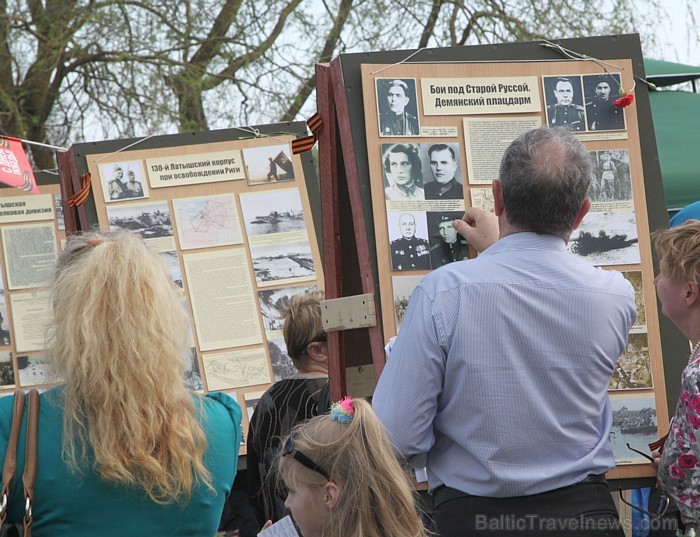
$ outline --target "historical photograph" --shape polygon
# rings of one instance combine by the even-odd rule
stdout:
[[[418,114],[416,84],[415,79],[392,79],[376,78],[376,86],[377,104],[379,119],[379,136],[418,136],[420,132]]]
[[[197,357],[195,348],[193,346],[184,358],[184,369],[185,373],[184,382],[188,390],[197,392],[202,391],[203,387],[199,364]]]
[[[11,344],[10,328],[7,315],[7,308],[5,304],[0,304],[0,346],[7,346]]]
[[[0,351],[0,388],[4,389],[12,387],[15,385],[15,379],[13,365],[12,355],[11,351],[8,350],[4,351]]]
[[[455,261],[463,260],[468,258],[469,248],[466,240],[457,232],[451,223],[456,219],[461,219],[465,212],[427,212],[427,219],[429,236],[431,268],[434,269]]]
[[[23,387],[46,384],[59,380],[52,377],[52,371],[49,359],[46,355],[42,354],[37,355],[23,355],[17,356],[17,364],[19,380],[19,385]]]
[[[56,216],[57,228],[62,231],[65,230],[65,224],[62,197],[60,193],[53,195],[54,203],[54,207],[56,212]]]
[[[593,203],[617,201],[632,201],[632,191],[628,151],[624,149],[611,150],[591,151],[589,153],[593,166],[591,181],[588,193]]]
[[[300,286],[258,291],[260,309],[263,321],[263,325],[266,332],[281,332],[283,328],[283,317],[288,308],[289,300],[294,296],[300,295],[318,290],[318,286],[313,285],[309,286]]]
[[[640,263],[640,258],[636,220],[634,211],[611,211],[589,212],[584,218],[578,229],[574,230],[567,245],[567,249],[587,262],[594,265],[607,265],[636,264]]]
[[[545,97],[547,122],[549,126],[556,127],[562,126],[574,131],[585,131],[586,127],[584,103],[580,76],[544,76],[543,81],[543,89]]]
[[[309,241],[276,244],[251,245],[250,251],[256,280],[259,284],[293,278],[308,280],[315,278],[315,269]]]
[[[642,281],[642,272],[638,270],[631,271],[623,271],[622,274],[633,286],[635,294],[635,303],[637,311],[637,317],[633,329],[646,328],[646,314]]]
[[[167,201],[161,201],[150,203],[144,203],[107,208],[110,231],[128,230],[138,233],[145,239],[173,237],[173,229],[170,212]]]
[[[610,398],[613,416],[610,437],[616,464],[631,464],[648,463],[648,460],[627,448],[627,442],[636,449],[648,453],[649,451],[648,444],[657,440],[659,436],[654,394],[611,394]]]
[[[267,340],[268,348],[275,382],[289,377],[298,373],[291,359],[288,355],[284,339],[281,337],[277,338],[271,338]]]
[[[302,231],[306,229],[306,225],[300,193],[297,188],[280,190],[240,194],[241,209],[246,230],[249,237],[254,236],[297,231]]]
[[[423,187],[426,200],[463,200],[464,196],[458,143],[436,143],[434,144],[420,144],[420,150],[423,163]]]
[[[243,157],[247,174],[249,185],[256,185],[294,180],[295,176],[290,148],[288,144],[280,144],[282,145],[266,146],[243,149]]]
[[[618,97],[618,92],[621,87],[620,74],[610,73],[595,75],[583,75],[583,81],[588,131],[598,131],[621,130],[625,129],[624,109],[613,104]]]
[[[239,244],[243,242],[235,199],[232,194],[224,194],[180,199],[173,199],[173,210],[181,250]]]
[[[417,144],[382,144],[382,164],[384,172],[385,199],[389,201],[409,201],[424,200],[422,165]]]
[[[392,276],[392,282],[393,294],[395,317],[397,333],[400,328],[407,310],[411,294],[422,278],[422,276],[409,275],[403,276]]]
[[[426,218],[425,213],[421,212],[388,212],[387,215],[391,257],[393,270],[399,271],[414,270],[425,270],[430,269],[430,251]]]
[[[119,201],[144,198],[148,197],[148,188],[143,169],[142,161],[138,160],[107,164],[99,164],[99,171],[105,202]]]
[[[610,390],[645,389],[653,387],[647,333],[630,333],[628,337],[628,344],[624,353],[618,360],[609,387]]]
[[[264,390],[259,392],[248,392],[244,394],[245,403],[246,409],[246,413],[249,421],[250,421],[260,398],[264,394]]]

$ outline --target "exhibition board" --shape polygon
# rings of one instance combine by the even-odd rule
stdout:
[[[243,431],[261,394],[275,381],[297,374],[286,350],[282,333],[282,317],[290,297],[324,288],[318,217],[318,184],[310,153],[293,155],[290,142],[307,134],[304,122],[243,128],[74,145],[67,160],[76,192],[82,185],[81,174],[90,173],[91,192],[85,204],[78,207],[80,229],[127,230],[140,234],[162,257],[174,283],[181,291],[183,305],[192,320],[191,351],[185,358],[187,387],[198,392],[225,391],[245,409]]]
[[[45,328],[50,321],[52,314],[47,286],[54,263],[66,236],[61,190],[58,175],[42,171],[35,173],[39,194],[32,194],[16,188],[0,187],[0,307],[0,395],[10,395],[18,388],[42,387],[57,381],[47,359],[45,351],[47,344]]]
[[[397,333],[411,292],[422,276],[443,265],[477,255],[449,229],[452,220],[470,206],[490,207],[490,182],[498,177],[499,160],[505,148],[521,132],[541,125],[566,126],[584,143],[594,167],[589,193],[593,207],[566,245],[571,255],[604,270],[620,270],[635,288],[638,319],[630,334],[627,351],[619,358],[610,387],[613,416],[612,443],[617,466],[608,476],[618,479],[652,476],[653,472],[645,460],[625,448],[627,442],[640,449],[663,434],[669,425],[667,387],[679,382],[665,355],[676,356],[687,344],[661,319],[653,285],[654,261],[649,231],[666,226],[662,189],[638,35],[499,45],[342,55],[330,64],[341,147],[335,156],[345,164],[337,179],[360,200],[355,206],[363,220],[371,273],[384,342]],[[622,87],[623,93],[634,91],[634,101],[624,109],[612,105]],[[373,361],[382,368],[384,352],[372,352]],[[572,51],[588,57],[575,60],[566,56]],[[342,237],[359,234],[346,228]]]

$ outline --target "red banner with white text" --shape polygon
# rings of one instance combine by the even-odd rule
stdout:
[[[0,138],[0,182],[16,188],[30,192],[35,194],[39,194],[34,175],[24,150],[20,141],[12,138]]]

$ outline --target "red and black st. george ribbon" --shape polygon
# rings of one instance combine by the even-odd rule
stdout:
[[[292,153],[296,155],[302,153],[311,149],[318,139],[318,134],[324,124],[319,113],[315,113],[312,117],[307,120],[307,125],[312,134],[312,135],[299,138],[293,141],[292,142]]]

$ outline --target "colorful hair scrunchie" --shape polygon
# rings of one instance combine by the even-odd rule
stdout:
[[[334,403],[331,408],[330,416],[332,420],[345,424],[351,423],[354,417],[355,411],[352,399],[350,396],[345,396],[341,401]]]

